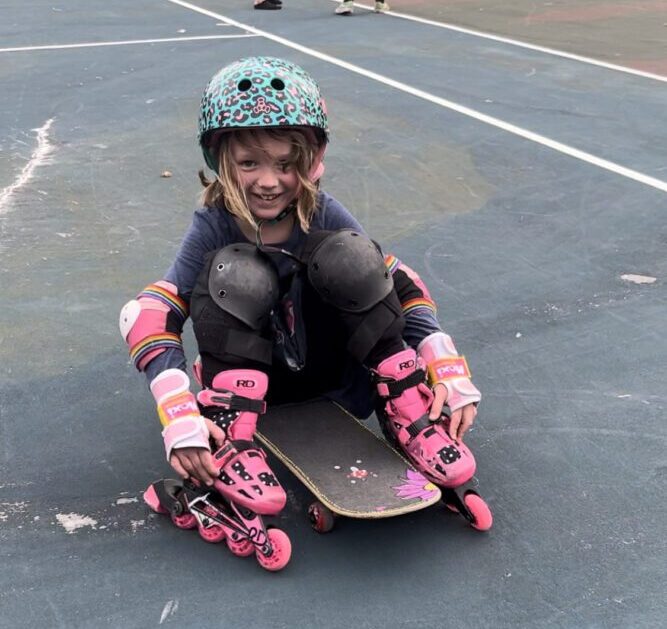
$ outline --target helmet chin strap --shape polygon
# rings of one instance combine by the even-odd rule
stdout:
[[[292,203],[280,212],[277,216],[272,219],[260,219],[257,223],[258,227],[256,233],[256,244],[259,248],[264,244],[261,238],[261,230],[262,226],[266,224],[270,225],[277,224],[290,215],[296,210],[296,204]]]
[[[275,224],[281,221],[292,213],[296,210],[296,204],[292,203],[280,212],[275,218],[271,219],[261,219],[259,224]]]

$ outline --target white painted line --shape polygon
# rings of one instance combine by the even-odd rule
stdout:
[[[644,174],[549,138],[464,106],[426,92],[326,54],[226,17],[182,0],[166,0],[173,3],[232,25],[308,55],[425,100],[536,143],[582,161],[662,191],[667,192],[667,182]]]
[[[14,183],[4,188],[0,193],[0,216],[4,213],[10,199],[14,193],[28,182],[32,177],[35,170],[39,165],[43,164],[53,148],[49,141],[48,132],[54,120],[49,118],[42,127],[32,130],[37,132],[37,146],[29,161],[23,168],[21,173]]]
[[[625,274],[620,276],[623,280],[631,282],[638,284],[653,284],[657,279],[656,277],[634,274]]]
[[[163,608],[160,619],[159,624],[163,624],[168,617],[173,616],[177,612],[179,605],[178,599],[177,599],[167,601],[167,602]]]
[[[217,35],[203,36],[181,37],[154,39],[117,41],[96,42],[73,44],[49,45],[24,47],[6,48],[0,48],[0,53],[23,52],[30,51],[57,50],[98,47],[160,43],[228,39],[235,39],[253,37],[258,36],[254,34],[234,34],[232,35]]]
[[[485,32],[458,26],[450,23],[436,21],[393,11],[388,11],[384,14],[394,17],[441,28],[477,37],[534,51],[564,58],[611,70],[625,73],[657,81],[667,82],[667,76],[661,75],[606,62],[601,60],[534,44]],[[355,2],[355,6],[368,11],[374,11],[373,7],[361,4]],[[339,4],[340,0],[330,0]]]

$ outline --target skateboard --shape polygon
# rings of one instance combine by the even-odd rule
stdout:
[[[271,407],[260,417],[256,437],[263,446],[274,455],[309,489],[317,501],[310,505],[308,512],[313,528],[322,534],[333,528],[336,515],[364,519],[385,518],[416,511],[431,506],[442,499],[442,491],[427,479],[382,438],[377,436],[359,420],[333,402],[325,400],[316,400],[308,402]]]

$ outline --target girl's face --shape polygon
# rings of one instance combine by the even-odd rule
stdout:
[[[238,184],[245,194],[250,211],[258,219],[270,220],[274,218],[294,200],[300,187],[292,155],[292,146],[289,140],[272,137],[262,131],[255,131],[252,137],[243,133],[235,134],[230,141],[230,153],[235,167]]]

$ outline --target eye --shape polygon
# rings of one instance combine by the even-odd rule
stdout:
[[[254,168],[256,166],[256,162],[252,160],[246,159],[248,160],[242,160],[238,162],[239,167],[246,170]]]

